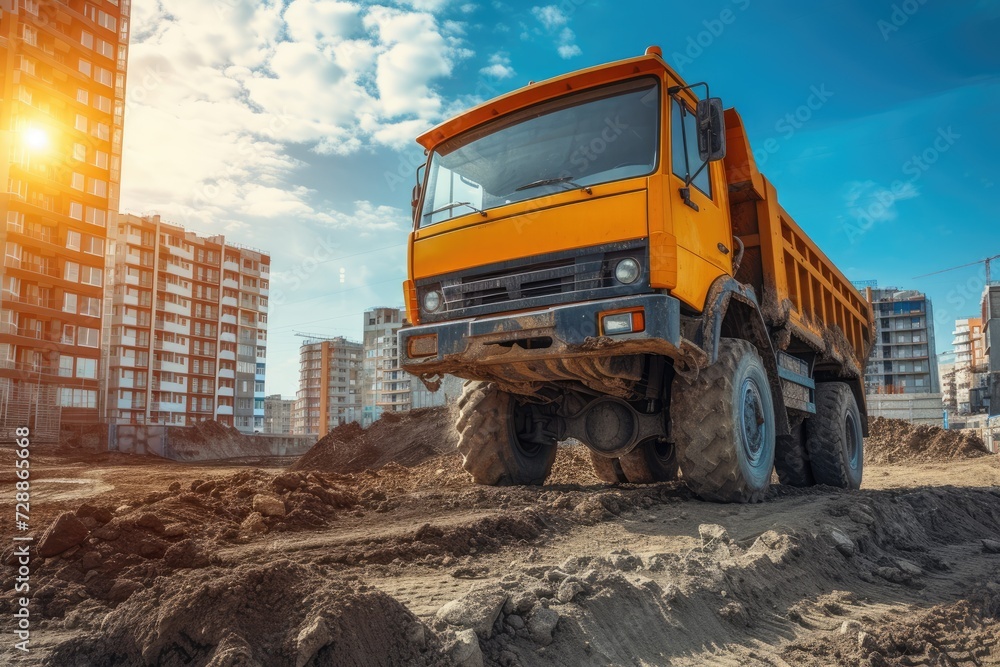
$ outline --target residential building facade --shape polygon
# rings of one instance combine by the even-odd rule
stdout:
[[[875,323],[875,339],[865,378],[867,394],[940,394],[940,384],[936,359],[932,304],[923,293],[915,291],[886,288],[873,290],[872,300]]]
[[[307,338],[300,348],[300,383],[293,409],[292,433],[322,437],[330,430],[344,423],[361,421],[361,365],[364,352],[363,344],[342,337],[324,338],[316,336]]]
[[[36,440],[58,437],[60,425],[92,423],[100,421],[102,306],[109,227],[114,227],[118,211],[130,0],[64,0],[60,1],[0,0],[0,155],[0,206],[2,258],[0,265],[0,431],[30,425]]]
[[[264,397],[264,418],[263,433],[273,435],[292,435],[292,413],[295,399],[285,399],[279,394]]]
[[[410,383],[416,379],[400,369],[397,336],[398,330],[407,322],[405,308],[377,307],[364,312],[364,359],[362,373],[362,424],[366,427],[381,417],[384,412],[401,412],[411,409]]]
[[[114,252],[109,286],[106,419],[113,423],[147,423],[185,425],[212,418],[247,433],[264,429],[264,388],[270,257],[265,253],[227,243],[222,235],[204,237],[161,220],[159,216],[142,217],[122,213],[111,237]]]

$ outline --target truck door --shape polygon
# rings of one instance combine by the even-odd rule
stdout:
[[[710,285],[718,276],[732,273],[733,242],[728,210],[728,198],[722,161],[703,165],[698,153],[694,96],[683,90],[679,95],[667,97],[668,113],[668,153],[670,163],[665,170],[668,186],[665,190],[665,210],[670,212],[677,241],[678,263],[677,287],[673,291],[674,295],[698,310],[702,309]],[[685,186],[685,176],[698,172],[689,186],[691,206],[685,201],[680,192]]]

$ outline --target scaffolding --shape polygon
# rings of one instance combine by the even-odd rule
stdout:
[[[55,443],[59,441],[61,425],[61,408],[58,401],[58,387],[44,384],[19,381],[8,378],[0,378],[0,431],[7,442],[12,441],[17,428],[28,427],[30,431],[30,438],[32,443]]]

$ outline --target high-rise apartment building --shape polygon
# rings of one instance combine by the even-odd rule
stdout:
[[[940,392],[940,387],[935,349],[932,305],[925,295],[916,291],[888,288],[873,290],[872,295],[875,324],[875,339],[865,378],[867,394],[935,394]]]
[[[342,337],[325,338],[317,337],[306,338],[300,349],[300,382],[292,415],[292,432],[297,434],[323,436],[330,430],[344,423],[361,421],[361,366],[364,350],[362,343],[350,341]]]
[[[108,226],[114,227],[118,207],[130,7],[130,0],[0,0],[0,156],[0,243],[4,247],[0,270],[0,429],[33,425],[36,438],[56,437],[61,423],[99,422],[100,415],[102,303]]]
[[[274,435],[292,435],[292,418],[294,399],[284,399],[279,393],[265,397],[264,404],[264,416],[263,433]]]
[[[986,406],[990,415],[1000,414],[1000,283],[994,282],[986,284],[981,303],[981,318],[983,325],[984,349],[984,359],[988,376],[986,382],[988,388]]]
[[[109,287],[109,347],[107,357],[107,419],[119,423],[154,423],[184,425],[212,418],[247,433],[264,429],[264,387],[270,258],[264,252],[227,243],[222,235],[203,237],[159,218],[121,214],[111,237],[115,252]]]
[[[362,397],[362,424],[366,427],[381,417],[384,412],[397,412],[411,410],[410,382],[415,378],[400,369],[397,336],[398,331],[406,322],[406,309],[382,307],[377,307],[364,312],[364,359],[362,373],[363,386]]]
[[[980,386],[979,377],[985,378],[984,342],[982,320],[974,317],[955,320],[952,344],[955,355],[955,365],[952,371],[953,375],[954,404],[959,414],[973,413],[971,397],[972,391]],[[948,386],[949,391],[953,388]]]

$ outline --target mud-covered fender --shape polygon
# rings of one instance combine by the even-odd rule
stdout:
[[[729,276],[717,278],[709,290],[697,330],[693,332],[695,343],[705,351],[711,364],[716,362],[721,338],[737,338],[749,341],[757,348],[767,370],[774,400],[777,436],[784,436],[790,433],[788,417],[784,402],[778,370],[777,356],[753,289]]]

